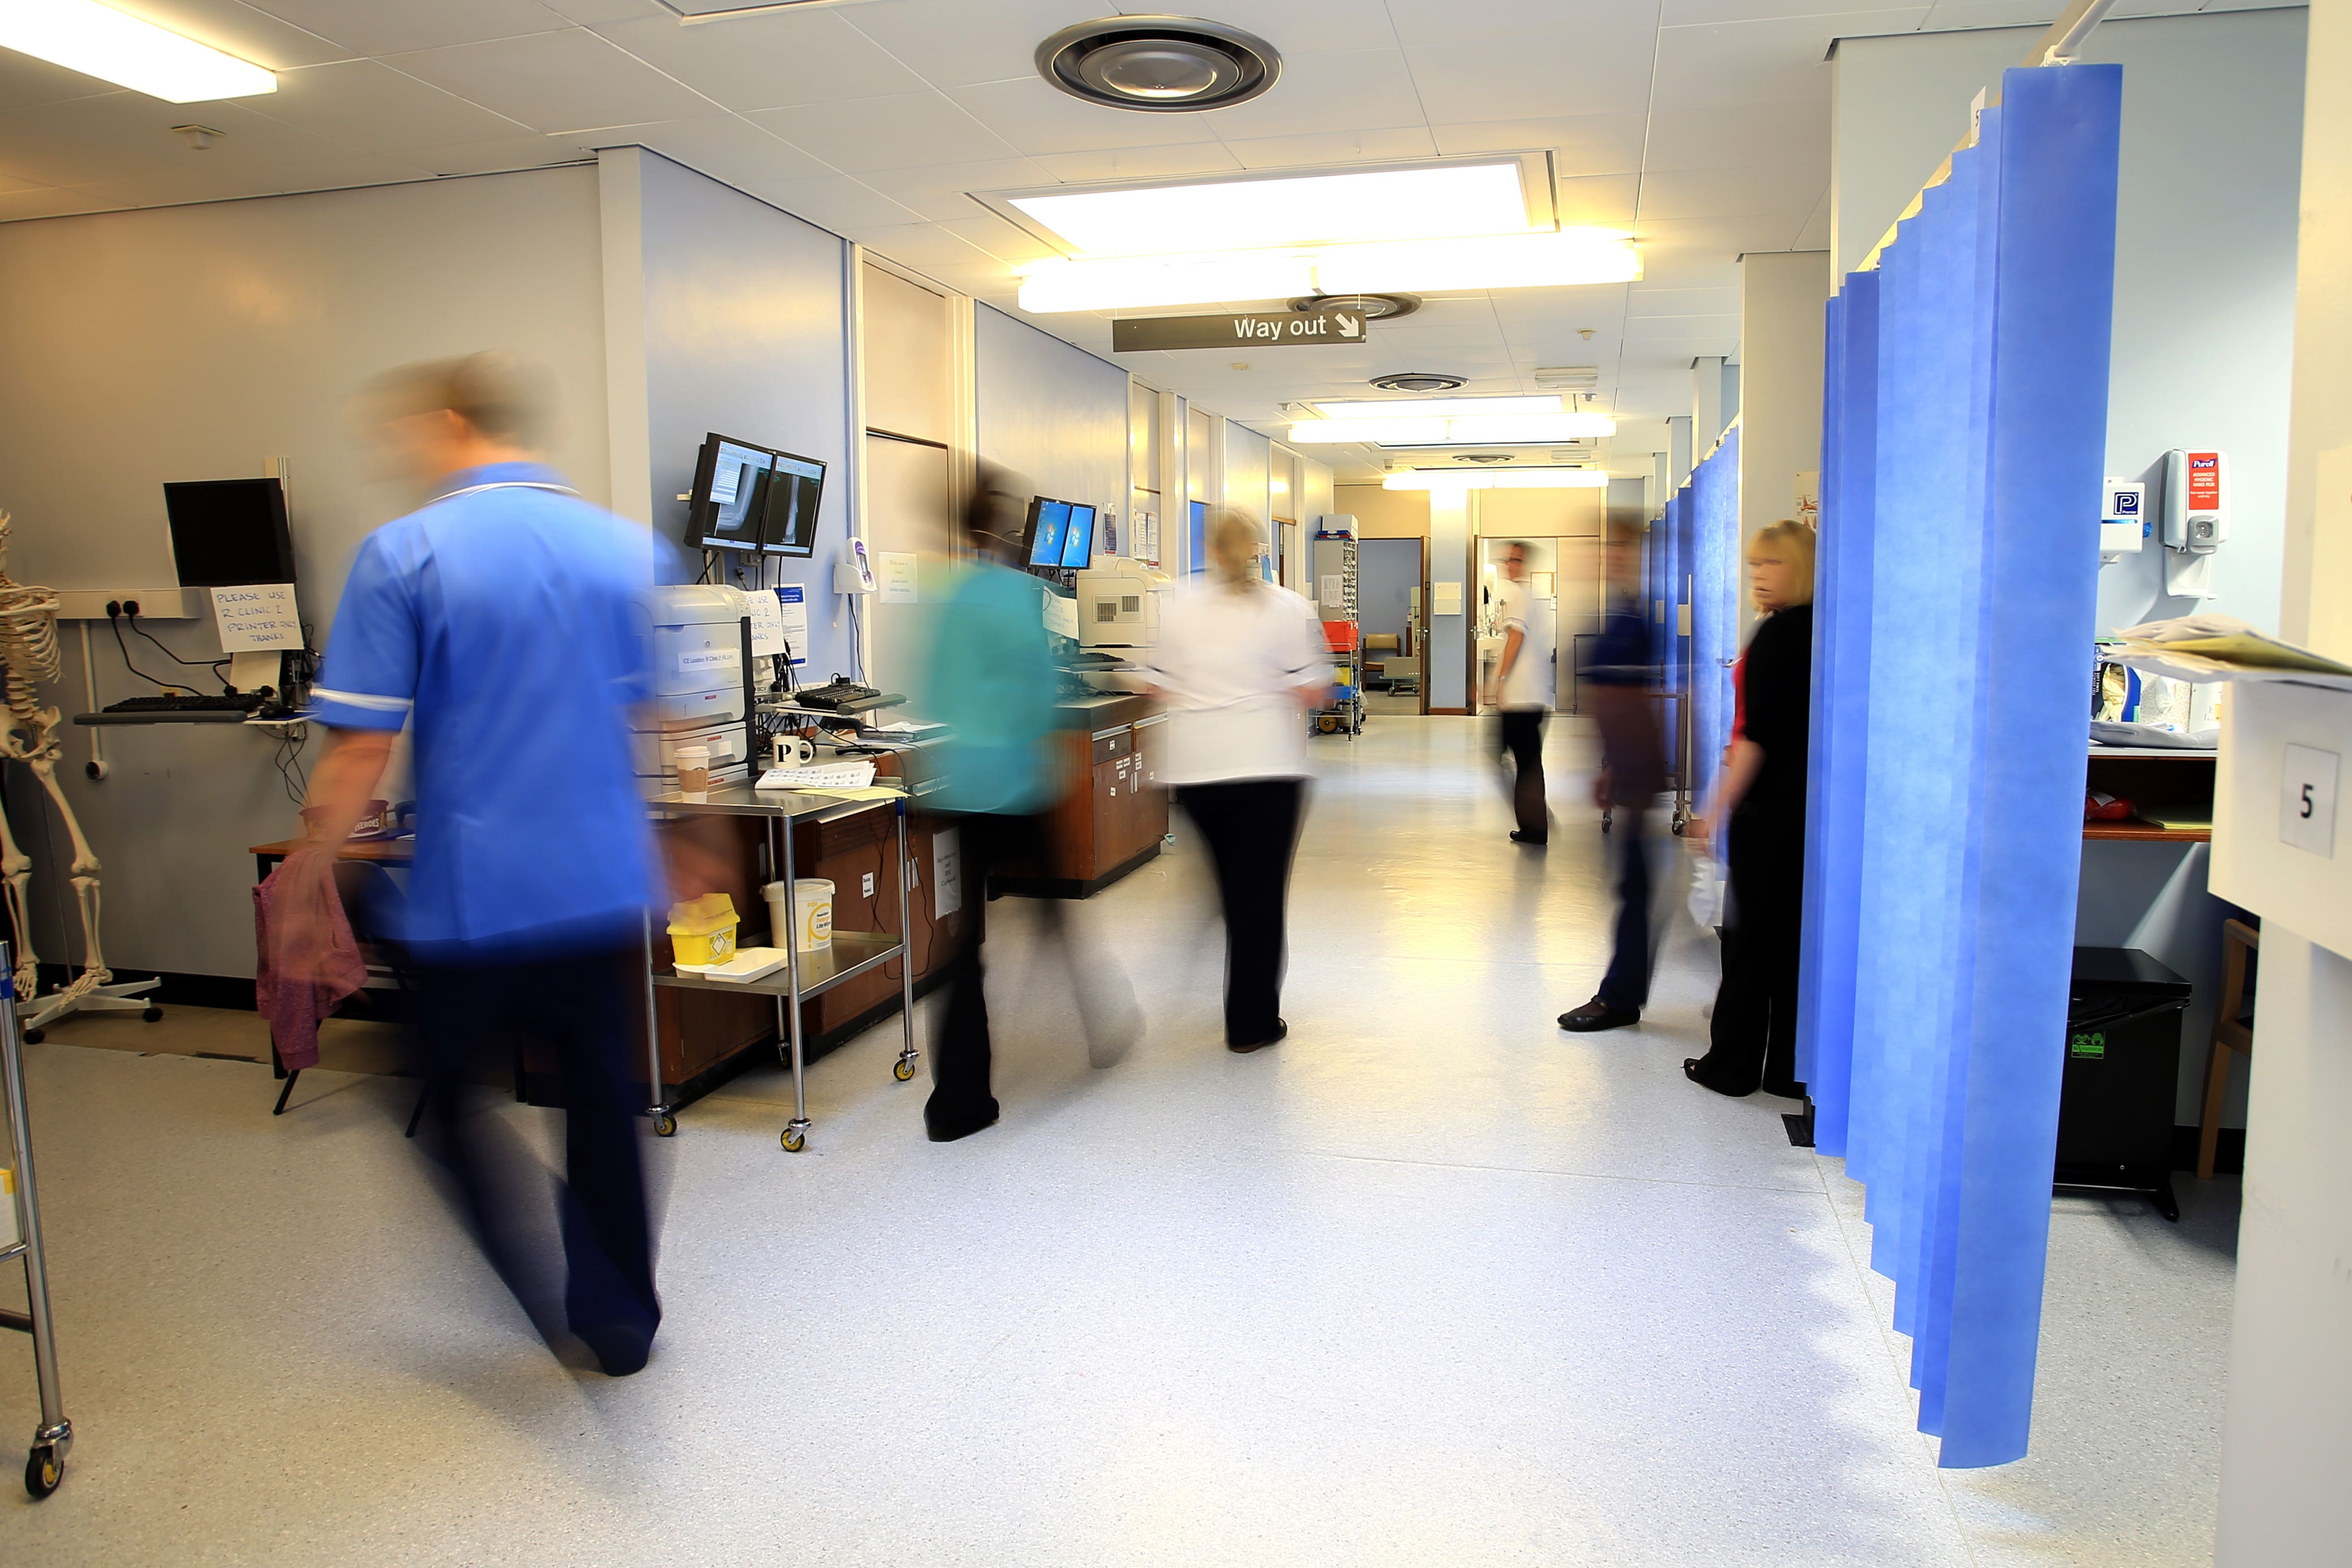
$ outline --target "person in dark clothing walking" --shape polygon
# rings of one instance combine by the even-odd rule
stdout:
[[[1592,999],[1559,1016],[1559,1028],[1573,1032],[1592,1032],[1633,1025],[1646,1004],[1654,958],[1652,925],[1652,886],[1646,837],[1647,816],[1665,782],[1662,743],[1651,686],[1655,673],[1650,624],[1643,614],[1637,577],[1641,530],[1623,524],[1612,527],[1603,552],[1610,601],[1602,628],[1579,673],[1580,703],[1590,706],[1599,730],[1603,763],[1594,783],[1595,804],[1611,812],[1612,836],[1619,864],[1619,909],[1611,966]]]
[[[1748,547],[1748,565],[1754,602],[1765,614],[1739,663],[1738,711],[1713,816],[1727,831],[1732,918],[1724,936],[1723,974],[1711,1021],[1711,1048],[1706,1056],[1685,1061],[1690,1080],[1725,1095],[1746,1096],[1759,1088],[1777,1095],[1801,1099],[1804,1086],[1795,1080],[1795,1034],[1804,860],[1815,535],[1810,527],[1785,519],[1759,531]],[[1702,820],[1693,830],[1704,837],[1709,824]]]

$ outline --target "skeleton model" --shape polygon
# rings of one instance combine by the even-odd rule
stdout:
[[[55,592],[47,588],[16,585],[5,571],[9,515],[0,510],[0,665],[5,665],[6,715],[5,730],[0,730],[0,756],[29,766],[66,825],[73,853],[69,870],[85,939],[82,972],[50,996],[37,998],[37,965],[27,899],[32,875],[32,859],[16,842],[0,811],[0,868],[15,945],[15,985],[26,1012],[26,1038],[37,1041],[41,1026],[74,1011],[143,1011],[151,1022],[162,1014],[141,997],[158,984],[157,980],[114,983],[100,949],[100,865],[58,781],[56,767],[62,749],[59,709],[38,705],[36,682],[57,679],[61,674]]]

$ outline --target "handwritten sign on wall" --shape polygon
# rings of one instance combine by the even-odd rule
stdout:
[[[224,652],[231,653],[278,649],[299,649],[304,646],[293,585],[289,583],[214,588],[210,590]]]

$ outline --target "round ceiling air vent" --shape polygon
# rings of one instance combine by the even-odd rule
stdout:
[[[1465,377],[1436,372],[1397,372],[1371,379],[1370,385],[1384,391],[1428,393],[1454,390],[1465,384]]]
[[[1304,313],[1337,309],[1356,311],[1369,320],[1391,320],[1412,314],[1420,308],[1423,302],[1420,297],[1407,294],[1344,294],[1307,296],[1291,299],[1288,306],[1293,311]]]
[[[1090,102],[1125,110],[1162,112],[1199,111],[1244,102],[1268,90],[1279,77],[1280,56],[1271,45],[1240,29],[1202,19],[1160,16],[1108,16],[1057,31],[1038,47],[1034,61],[1045,78],[1064,92]]]
[[[1481,465],[1509,463],[1515,460],[1515,455],[1507,453],[1478,453],[1475,454],[1456,454],[1454,458],[1456,462]]]

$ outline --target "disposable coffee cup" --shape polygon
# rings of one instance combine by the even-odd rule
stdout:
[[[688,800],[698,800],[707,799],[709,778],[709,750],[706,745],[691,744],[677,746],[673,751],[679,791]]]

